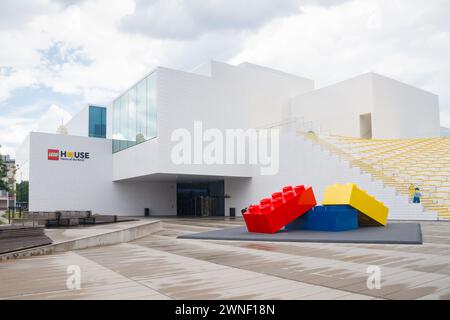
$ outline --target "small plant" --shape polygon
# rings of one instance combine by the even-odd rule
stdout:
[[[5,224],[5,221],[3,220],[7,220],[7,217],[6,212],[0,211],[0,225]]]

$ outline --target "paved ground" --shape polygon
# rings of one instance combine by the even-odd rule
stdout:
[[[144,223],[137,218],[135,221],[126,221],[119,223],[112,223],[89,225],[82,225],[74,227],[68,228],[56,228],[46,229],[46,235],[51,238],[54,244],[61,243],[85,237],[92,237],[98,235],[104,234],[110,232],[118,231],[138,226]]]
[[[0,225],[3,224],[8,224],[8,220],[6,216],[5,218],[5,213],[4,211],[0,211]]]
[[[0,263],[0,298],[21,299],[248,299],[450,299],[450,222],[422,222],[424,245],[375,245],[249,242],[186,240],[176,239],[177,235],[233,226],[242,225],[242,220],[233,221],[220,219],[164,219],[163,230],[155,234],[129,243],[17,260]],[[66,284],[68,276],[66,272],[69,265],[78,265],[81,269],[81,290],[68,290]],[[375,265],[381,268],[381,289],[367,289],[368,265]]]

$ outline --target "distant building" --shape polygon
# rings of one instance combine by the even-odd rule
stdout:
[[[11,159],[9,155],[5,155],[1,157],[3,161],[6,164],[7,168],[7,175],[8,176],[3,179],[10,185],[10,190],[13,190],[9,194],[5,191],[0,191],[0,210],[5,210],[9,204],[9,207],[10,206],[14,206],[15,204],[15,198],[14,194],[15,186],[14,180],[15,182],[15,160]],[[9,203],[8,202],[8,194],[9,196]]]

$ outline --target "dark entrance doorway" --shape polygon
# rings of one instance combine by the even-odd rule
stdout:
[[[177,216],[225,216],[224,193],[224,181],[216,181],[214,182],[190,183],[177,183]]]
[[[361,114],[360,117],[360,137],[364,139],[372,139],[372,120],[371,113],[366,113],[368,114]]]

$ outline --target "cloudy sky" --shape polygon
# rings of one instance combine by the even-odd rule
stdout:
[[[54,132],[58,124],[66,121],[88,103],[104,104],[109,102],[146,73],[158,65],[186,70],[211,59],[235,64],[248,61],[314,79],[318,88],[369,71],[380,73],[436,93],[440,96],[442,126],[450,127],[450,80],[450,1],[444,0],[252,0],[0,0],[0,135],[1,153],[11,155],[30,130]]]

